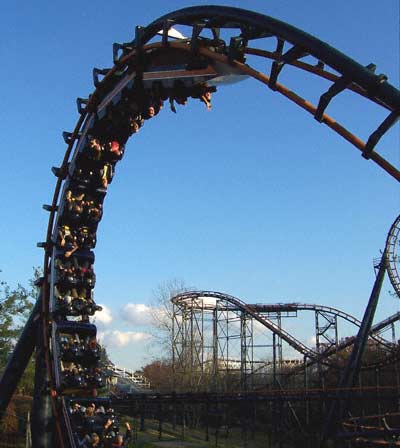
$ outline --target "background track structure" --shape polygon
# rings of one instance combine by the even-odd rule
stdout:
[[[328,366],[338,369],[343,368],[343,359],[338,357],[341,352],[347,349],[354,343],[355,337],[340,338],[340,320],[353,324],[357,330],[362,324],[357,318],[335,308],[314,304],[289,303],[275,304],[250,304],[230,295],[213,291],[189,291],[173,296],[173,317],[172,342],[174,371],[178,378],[184,377],[185,381],[177,379],[174,384],[184,384],[192,390],[208,388],[212,385],[211,376],[216,382],[229,380],[229,375],[236,376],[236,382],[231,387],[247,390],[263,387],[263,382],[257,379],[261,377],[270,384],[276,384],[280,371],[285,370],[285,376],[293,376],[314,365],[321,375]],[[394,324],[400,317],[400,312],[374,325],[370,332],[370,344],[381,352],[380,359],[363,363],[363,370],[376,369],[396,360],[398,355]],[[315,326],[308,329],[308,337],[312,330],[315,346],[311,347],[293,336],[293,318],[301,319],[304,325],[310,321]],[[387,341],[378,334],[388,328],[392,328],[392,341]],[[288,348],[294,349],[296,354],[287,357]],[[285,330],[285,325],[288,321],[292,331]],[[305,314],[300,311],[306,311],[310,318],[306,321]],[[216,386],[210,390],[218,391],[222,386]],[[283,340],[287,344],[285,350],[282,344]],[[265,331],[260,333],[260,325]]]

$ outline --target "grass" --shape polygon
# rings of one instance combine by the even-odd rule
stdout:
[[[249,433],[246,446],[241,436],[242,436],[240,429],[231,429],[228,436],[225,431],[220,430],[216,441],[215,428],[209,428],[209,441],[205,441],[205,429],[185,428],[185,436],[183,440],[182,435],[182,428],[178,425],[175,430],[170,423],[163,423],[162,437],[159,439],[158,424],[157,420],[145,420],[145,432],[137,431],[137,440],[129,445],[129,448],[160,448],[164,446],[167,448],[233,448],[241,448],[247,446],[249,448],[267,448],[270,446],[264,434],[258,434],[253,440]],[[21,448],[25,446],[23,439],[12,437],[7,438],[3,436],[0,440],[0,448]],[[136,432],[135,426],[139,423],[136,420],[132,426]],[[126,420],[131,421],[128,417]]]
[[[225,431],[220,431],[216,439],[215,428],[210,428],[209,433],[209,441],[205,441],[205,430],[201,429],[185,428],[185,436],[183,440],[182,435],[182,428],[178,426],[175,431],[170,423],[163,423],[162,437],[159,439],[158,422],[154,420],[146,420],[144,432],[137,431],[137,439],[135,443],[131,443],[130,447],[139,448],[159,448],[163,446],[170,448],[181,448],[185,447],[200,448],[209,448],[213,447],[226,448],[241,448],[244,446],[251,448],[267,448],[270,446],[265,434],[256,434],[253,439],[250,433],[247,436],[247,444],[244,443],[240,429],[231,429],[228,435]]]

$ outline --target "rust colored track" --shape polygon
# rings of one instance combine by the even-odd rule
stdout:
[[[68,164],[80,150],[79,145],[86,136],[88,120],[95,120],[99,104],[114,90],[118,90],[118,86],[128,69],[139,73],[143,72],[142,59],[143,54],[150,55],[153,50],[168,51],[172,48],[187,54],[204,58],[212,65],[221,64],[228,72],[234,69],[236,73],[248,75],[281,94],[333,130],[363,153],[364,157],[373,161],[396,180],[400,182],[400,170],[374,150],[382,135],[398,120],[400,108],[400,92],[388,83],[384,77],[375,75],[371,68],[367,69],[323,42],[298,29],[270,17],[236,8],[203,6],[188,8],[174,12],[158,19],[138,32],[134,41],[115,46],[113,68],[104,71],[104,78],[96,83],[96,88],[83,107],[78,107],[80,115],[74,130],[67,138],[67,147],[55,188],[50,213],[46,236],[46,246],[44,258],[44,282],[42,288],[43,345],[46,352],[46,362],[50,379],[50,387],[60,446],[72,445],[70,434],[65,440],[62,433],[68,425],[61,422],[68,416],[60,411],[60,405],[55,388],[54,370],[58,359],[52,359],[52,344],[56,343],[51,334],[52,317],[49,310],[49,304],[52,293],[50,289],[53,258],[52,251],[54,243],[52,237],[57,230],[57,210],[63,207],[66,198],[62,190],[65,180],[72,176]],[[389,111],[389,116],[371,134],[366,143],[324,112],[327,105],[337,94],[346,89],[350,90],[373,102],[376,106]],[[285,64],[331,81],[333,90],[322,93],[319,105],[314,105],[277,81],[279,74]],[[190,25],[193,30],[193,37],[184,42],[171,42],[166,35],[170,28],[179,24]],[[243,62],[245,54],[273,60],[270,73],[262,73]],[[271,38],[277,39],[277,50],[273,52],[249,47],[247,43]],[[223,28],[235,28],[240,34],[235,42],[222,42],[218,35]],[[302,343],[285,333],[284,337],[302,353],[315,357]],[[316,62],[315,66],[299,61],[304,54],[314,57]],[[209,40],[201,36],[201,30],[209,28],[215,37]],[[160,29],[165,30],[160,42],[150,43]],[[240,304],[250,313],[254,311],[245,304]],[[292,46],[284,53],[284,46]]]

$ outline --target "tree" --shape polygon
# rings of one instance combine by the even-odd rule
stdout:
[[[6,365],[9,354],[13,348],[33,306],[33,301],[37,299],[38,289],[35,285],[35,281],[40,275],[40,270],[34,267],[34,276],[29,282],[29,287],[27,288],[19,284],[13,289],[4,281],[0,281],[0,373]],[[29,371],[33,370],[31,367]]]
[[[29,396],[33,396],[34,390],[35,363],[35,358],[33,355],[27,366],[18,384],[17,393],[20,395]]]
[[[150,381],[151,387],[157,391],[162,392],[170,391],[172,388],[172,366],[170,361],[164,360],[156,360],[143,367],[142,371],[144,376]]]
[[[184,280],[175,278],[175,279],[160,283],[153,293],[152,314],[152,318],[154,329],[153,336],[158,342],[158,347],[161,347],[164,354],[163,358],[172,359],[172,340],[173,318],[173,306],[171,299],[178,294],[195,289],[186,286]]]
[[[12,401],[8,406],[7,411],[4,418],[0,424],[0,428],[3,434],[11,433],[16,433],[18,430],[18,418],[16,414],[16,405],[14,401]]]
[[[106,346],[102,345],[100,345],[100,357],[99,364],[104,367],[108,366],[112,364],[113,364],[106,349]]]

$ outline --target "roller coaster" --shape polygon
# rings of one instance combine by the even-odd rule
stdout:
[[[211,291],[190,291],[179,294],[171,299],[174,305],[173,322],[173,350],[176,372],[183,372],[188,380],[191,374],[201,375],[205,381],[209,381],[206,377],[208,372],[215,380],[223,370],[223,377],[227,380],[229,372],[240,371],[240,385],[246,386],[268,365],[281,367],[283,362],[297,370],[303,370],[306,362],[308,367],[315,364],[341,368],[337,364],[338,354],[353,344],[355,337],[339,338],[339,324],[340,320],[353,324],[358,330],[362,323],[356,318],[336,308],[314,304],[287,303],[281,304],[248,304],[237,298],[223,293]],[[399,312],[371,327],[370,333],[371,343],[382,351],[380,361],[374,360],[371,364],[363,363],[362,370],[374,369],[385,365],[392,356],[397,356],[394,323],[400,319]],[[281,323],[287,318],[299,318],[304,326],[307,321],[303,311],[312,312],[311,321],[315,324],[314,333],[311,340],[315,341],[315,348],[307,346],[293,335],[293,326],[290,334]],[[282,340],[301,357],[291,359],[283,356]],[[392,341],[387,341],[378,334],[390,327],[392,331]],[[201,387],[201,378],[190,379],[191,388],[195,384]],[[265,332],[260,332],[260,326],[265,328]],[[256,358],[256,347],[260,356]],[[254,389],[254,384],[250,384],[250,389]]]
[[[167,100],[172,111],[192,98],[199,100],[210,110],[212,94],[225,84],[251,77],[289,100],[341,136],[395,180],[400,181],[400,169],[377,152],[379,141],[398,119],[400,114],[400,92],[371,64],[365,67],[322,41],[288,24],[267,16],[238,8],[215,6],[200,6],[181,9],[159,18],[146,27],[137,26],[134,40],[113,46],[113,68],[93,70],[94,92],[87,98],[77,98],[79,118],[74,130],[63,134],[67,148],[61,165],[52,169],[57,179],[52,202],[43,208],[50,213],[45,242],[37,244],[44,249],[43,276],[38,283],[41,293],[0,382],[0,413],[4,412],[32,353],[36,347],[36,368],[33,419],[33,447],[79,447],[83,430],[76,418],[76,406],[107,408],[111,406],[109,399],[97,397],[97,390],[102,388],[106,381],[100,359],[100,347],[96,338],[96,327],[88,318],[101,308],[94,302],[93,291],[96,279],[94,271],[96,233],[103,214],[103,204],[117,164],[122,159],[128,139],[139,131],[146,121],[155,118]],[[273,334],[273,366],[283,362],[281,352],[282,340],[304,358],[303,372],[312,364],[337,367],[338,353],[348,347],[354,347],[337,390],[337,396],[327,417],[323,438],[336,436],[339,422],[346,417],[346,399],[338,391],[352,389],[361,368],[361,356],[370,337],[395,359],[395,343],[379,337],[379,331],[399,319],[397,314],[372,327],[373,318],[386,269],[398,295],[399,283],[397,250],[400,225],[399,217],[391,228],[368,305],[362,321],[334,308],[303,304],[251,305],[226,294],[205,291],[187,293],[174,298],[176,329],[174,343],[175,359],[183,358],[187,341],[186,323],[191,322],[191,329],[199,315],[214,314],[213,371],[220,370],[222,353],[225,367],[229,364],[229,354],[221,347],[223,337],[218,333],[222,315],[233,313],[239,316],[242,347],[240,353],[241,387],[247,389],[255,373],[255,360],[250,356],[252,335],[249,327],[256,322]],[[366,142],[327,114],[327,107],[344,91],[353,92],[384,112],[387,117],[372,130]],[[305,73],[329,83],[329,89],[318,94],[319,100],[315,105],[278,81],[286,66]],[[301,310],[312,310],[316,320],[316,349],[310,348],[279,325],[283,313],[296,313]],[[359,328],[357,336],[341,343],[336,335],[338,318],[351,322]],[[197,364],[192,360],[197,356],[203,369],[205,365],[205,348],[191,338],[191,370]],[[189,37],[174,33],[181,25],[190,30]],[[118,436],[118,427],[113,423],[110,439]],[[270,69],[264,72],[255,67],[261,65]],[[188,312],[193,315],[189,322],[185,317]],[[317,319],[325,319],[325,326]]]

